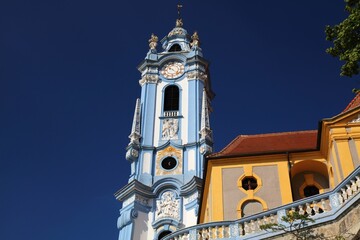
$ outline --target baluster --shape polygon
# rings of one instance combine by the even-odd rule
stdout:
[[[317,201],[313,201],[312,203],[313,205],[313,209],[315,212],[315,214],[319,214],[319,208],[317,204]]]
[[[181,236],[181,240],[188,240],[189,238],[188,239],[188,235],[189,234],[185,233]]]
[[[268,224],[269,222],[269,220],[267,216],[263,216],[263,224]]]
[[[206,239],[207,235],[206,229],[204,227],[202,230],[202,234],[201,235],[202,239]]]
[[[226,237],[230,237],[231,236],[231,232],[230,225],[226,225],[228,226],[225,226],[225,235]]]
[[[357,180],[356,179],[356,183],[358,190],[360,187],[360,177],[359,176],[355,176],[355,177]]]
[[[255,233],[256,228],[254,220],[249,221],[251,222],[251,232],[254,233]]]
[[[328,211],[328,209],[326,205],[326,200],[325,199],[321,199],[321,207],[324,212]]]
[[[299,213],[300,215],[304,215],[305,213],[304,208],[303,210],[303,205],[299,205]]]
[[[245,235],[250,233],[250,227],[248,222],[245,222],[244,224],[245,228],[244,226],[245,234]]]
[[[222,238],[225,238],[225,227],[226,226],[222,225],[221,230]]]
[[[219,236],[219,233],[218,226],[216,226],[215,229],[215,238],[216,240]]]
[[[356,184],[354,180],[350,180],[351,182],[351,189],[353,193],[356,193],[357,192],[357,188]]]
[[[243,236],[244,234],[244,229],[242,224],[239,224],[239,236]]]
[[[345,202],[348,198],[347,194],[344,188],[341,188],[342,194],[341,195],[344,201]]]
[[[275,224],[276,223],[276,219],[273,213],[272,215],[271,213],[270,218],[270,223],[274,223]]]
[[[291,214],[295,212],[296,212],[296,208],[294,207],[292,207],[290,211]]]
[[[208,235],[209,239],[212,239],[212,228],[210,227],[208,227]]]
[[[306,212],[310,217],[312,214],[312,210],[310,206],[310,203],[306,203]]]
[[[352,197],[352,190],[349,184],[347,184],[346,187],[347,187],[346,192],[348,196],[348,198]]]

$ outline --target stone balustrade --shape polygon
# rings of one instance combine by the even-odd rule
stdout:
[[[360,187],[360,166],[355,171],[330,192],[325,193],[302,199],[286,205],[234,221],[226,221],[206,223],[178,230],[170,235],[166,236],[163,240],[201,240],[222,239],[226,239],[230,240],[234,239],[264,239],[267,232],[260,229],[260,226],[269,223],[281,223],[282,216],[284,216],[289,212],[296,211],[303,215],[311,216],[316,221],[325,222],[333,214],[344,206],[351,199],[355,197],[359,197]]]
[[[178,111],[164,111],[164,117],[174,117],[178,116]]]

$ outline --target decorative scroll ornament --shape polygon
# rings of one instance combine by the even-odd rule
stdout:
[[[165,218],[167,217],[175,219],[179,219],[179,199],[176,199],[176,196],[174,192],[170,191],[167,191],[162,194],[160,199],[156,201],[156,219]]]
[[[151,83],[155,84],[158,83],[159,79],[158,75],[152,74],[147,74],[143,76],[139,81],[139,83],[141,86],[146,83]]]
[[[165,119],[163,120],[162,135],[162,140],[164,140],[177,139],[178,137],[178,119],[172,118],[168,118],[170,119]]]
[[[151,50],[155,50],[157,46],[158,38],[157,36],[152,33],[151,38],[149,40],[149,46]]]
[[[207,77],[208,76],[204,73],[199,71],[194,70],[196,71],[192,71],[188,73],[187,72],[187,76],[188,80],[193,80],[198,79],[202,81],[206,81]]]
[[[200,47],[200,40],[197,32],[195,31],[191,38],[192,40],[193,41],[189,44],[193,47]]]

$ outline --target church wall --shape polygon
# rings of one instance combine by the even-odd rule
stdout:
[[[253,172],[259,176],[262,180],[262,185],[260,189],[253,195],[262,199],[266,202],[269,209],[277,207],[281,205],[282,205],[282,200],[280,192],[280,185],[279,178],[278,169],[277,165],[268,165],[264,166],[256,166],[253,168]]]
[[[354,167],[351,155],[349,146],[348,141],[347,139],[335,139],[336,143],[335,142],[337,152],[337,156],[338,160],[341,165],[342,172],[344,177],[348,176],[352,171],[353,171]]]
[[[224,219],[223,212],[223,199],[222,178],[222,168],[220,167],[214,167],[212,170],[211,177],[211,181],[212,191],[211,189],[212,194],[208,196],[211,200],[211,221],[221,221]]]
[[[184,204],[183,208],[187,210],[185,211],[184,212],[183,217],[183,221],[186,225],[187,226],[192,226],[197,224],[197,223],[196,219],[197,220],[195,211],[196,211],[195,207],[189,208],[187,208]]]
[[[332,175],[331,173],[329,174],[334,176],[332,176],[333,182],[333,187],[339,184],[340,183],[339,168],[338,164],[335,161],[335,156],[334,151],[331,151],[330,149],[328,156],[328,161],[331,165],[332,169]]]
[[[356,143],[356,141],[360,142],[360,141],[355,139],[351,139],[350,141],[349,139],[349,145],[351,154],[354,167],[355,168],[359,166],[360,164],[359,156],[358,153]]]
[[[180,106],[181,108],[181,115],[187,116],[188,114],[187,98],[188,99],[189,99],[188,82],[185,80],[180,82],[180,85],[182,89],[181,94],[181,99],[184,101],[182,101]],[[189,125],[188,118],[186,117],[181,119],[182,124],[181,133],[183,144],[184,144],[188,143],[188,139],[189,137],[187,129],[188,129]]]
[[[204,188],[203,197],[201,205],[201,212],[199,212],[199,221],[200,223],[204,223],[211,222],[212,220],[211,216],[212,214],[212,204],[210,196],[211,196],[212,192],[212,185],[210,180],[210,183],[207,184],[205,183],[207,187]]]
[[[340,179],[337,180],[340,181],[350,174],[356,167],[360,165],[359,156],[359,146],[360,128],[354,124],[348,123],[346,124],[342,123],[339,124],[335,124],[329,129],[330,135],[329,137],[331,142],[332,140],[331,150],[334,154],[334,160],[337,167],[335,170],[339,172]]]
[[[291,189],[287,164],[283,155],[273,156],[248,157],[232,159],[218,159],[214,161],[215,165],[211,164],[211,173],[207,173],[208,177],[211,175],[205,184],[205,188],[200,222],[230,220],[241,218],[242,212],[242,207],[251,202],[260,203],[263,210],[277,207],[292,201]],[[242,180],[248,177],[257,179],[258,188],[245,190],[242,186]]]
[[[234,220],[238,218],[236,210],[239,201],[246,197],[246,194],[241,191],[238,186],[238,180],[240,176],[244,174],[244,169],[241,167],[235,167],[233,168],[228,168],[222,169],[222,174],[223,180],[222,178],[224,204],[225,202],[224,208],[224,220]]]
[[[149,218],[148,214],[140,211],[138,211],[138,215],[136,219],[136,223],[134,225],[133,239],[145,240],[149,239],[148,236],[150,236],[153,234],[152,227],[151,227],[149,222]],[[123,239],[127,239],[129,238],[125,238]]]
[[[159,146],[159,141],[161,140],[160,135],[161,137],[161,122],[159,117],[161,116],[163,107],[164,90],[167,83],[163,81],[161,81],[157,84],[157,88],[160,94],[156,94],[156,103],[157,103],[156,107],[156,111],[155,115],[156,119],[154,129],[155,134],[154,135],[154,146]]]
[[[142,132],[142,144],[146,146],[152,146],[153,144],[154,128],[155,110],[156,102],[155,98],[156,92],[156,85],[154,84],[145,84],[142,88],[141,96],[142,112],[142,127],[143,125]]]

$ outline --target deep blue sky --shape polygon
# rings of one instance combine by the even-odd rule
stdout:
[[[9,240],[32,239],[42,240],[117,239],[116,221],[120,204],[113,198],[113,193],[126,184],[130,169],[125,157],[125,148],[128,142],[135,101],[140,95],[139,79],[140,75],[136,68],[148,51],[148,39],[153,32],[161,39],[174,27],[176,16],[176,1],[62,0],[1,0],[0,5],[0,125],[0,239]],[[321,119],[333,116],[342,111],[353,96],[351,89],[360,85],[355,80],[339,77],[339,61],[325,53],[325,48],[331,44],[325,41],[324,26],[340,22],[345,16],[343,0],[305,0],[211,1],[199,0],[195,1],[182,1],[184,26],[190,34],[198,30],[204,55],[211,63],[211,75],[213,90],[217,95],[213,102],[214,111],[211,120],[217,151],[223,147],[239,134],[248,134],[315,129]]]

